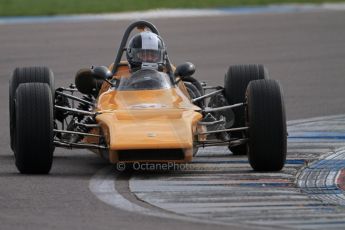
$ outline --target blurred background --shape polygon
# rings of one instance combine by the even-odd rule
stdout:
[[[228,7],[253,6],[273,4],[296,3],[310,4],[311,3],[322,3],[326,1],[322,0],[187,0],[189,1],[181,0],[176,0],[172,1],[160,0],[101,0],[97,1],[93,0],[0,0],[0,16],[20,16],[47,15],[70,14],[101,13],[108,13],[128,11],[133,11],[164,8],[221,8]],[[345,2],[341,0],[327,0],[327,2]]]

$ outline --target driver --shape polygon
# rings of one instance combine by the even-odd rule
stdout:
[[[142,68],[146,68],[155,69],[162,72],[166,63],[166,48],[162,38],[155,34],[149,31],[145,31],[140,33],[133,36],[129,42],[126,54],[128,62],[130,66],[131,71],[134,72]]]

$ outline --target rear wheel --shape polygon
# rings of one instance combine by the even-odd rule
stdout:
[[[17,88],[21,83],[39,82],[48,84],[52,94],[54,97],[54,77],[53,73],[49,68],[45,67],[25,67],[21,68],[16,68],[13,73],[9,86],[9,104],[10,126],[10,137],[11,149],[14,150],[15,134],[14,135],[15,129],[15,110],[14,101]]]
[[[245,93],[248,85],[252,80],[268,79],[269,75],[267,69],[262,65],[238,65],[230,66],[225,76],[225,82],[224,86],[225,92],[225,97],[229,105],[244,102],[245,98]],[[235,120],[233,128],[246,126],[245,125],[244,107],[239,107],[233,109]],[[236,155],[245,155],[247,152],[247,145],[241,145],[228,148]],[[243,133],[239,132],[235,132],[231,133],[231,138],[242,138],[244,137]]]
[[[16,165],[20,173],[29,174],[47,174],[51,170],[54,149],[53,138],[53,99],[50,87],[44,83],[23,83],[18,86],[15,96],[16,123],[15,130],[15,140],[14,148]]]
[[[286,157],[286,148],[287,134],[286,127],[285,108],[280,86],[276,80],[259,80],[257,81],[252,81],[249,85],[246,93],[247,97],[247,114],[246,118],[249,128],[248,136],[249,140],[248,147],[248,152],[249,162],[253,169],[257,171],[278,171],[282,169],[285,163]]]
[[[191,99],[194,99],[200,97],[204,94],[204,91],[201,85],[197,80],[190,76],[184,78],[184,83],[187,90]],[[195,105],[201,108],[205,107],[204,106],[204,100],[200,100],[200,101],[195,102]],[[193,156],[196,156],[199,149],[198,147],[194,146],[193,149]]]
[[[194,78],[195,77],[189,76],[185,76],[183,79],[184,82],[189,82],[193,84],[198,90],[200,95],[204,95],[205,93],[204,89],[199,81]]]

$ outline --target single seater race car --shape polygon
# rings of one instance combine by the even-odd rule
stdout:
[[[119,162],[129,163],[138,162],[164,163],[169,162],[182,163],[189,162],[197,153],[198,149],[211,146],[227,146],[236,155],[248,155],[249,163],[255,171],[280,171],[285,164],[287,135],[284,103],[280,85],[276,80],[268,79],[268,72],[263,65],[238,65],[230,66],[225,76],[224,86],[209,86],[193,77],[195,70],[194,64],[188,62],[176,67],[171,64],[168,54],[164,53],[164,66],[159,70],[144,66],[135,72],[130,70],[128,62],[122,60],[131,33],[146,31],[159,35],[157,28],[147,21],[137,21],[129,25],[123,36],[115,61],[108,67],[102,66],[80,69],[76,75],[75,82],[68,87],[55,88],[53,72],[48,67],[32,67],[16,68],[10,81],[9,94],[10,124],[11,147],[14,153],[17,169],[22,173],[34,173],[47,174],[51,169],[55,147],[89,149],[115,164]]]

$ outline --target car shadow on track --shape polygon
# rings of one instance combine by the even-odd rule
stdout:
[[[6,154],[0,154],[0,177],[4,178],[15,177],[42,177],[57,178],[62,177],[66,178],[89,179],[100,169],[110,165],[103,159],[93,154],[87,153],[66,154],[62,153],[57,153],[54,157],[52,169],[49,174],[45,175],[31,174],[20,174],[16,168],[15,163],[15,159],[13,153]]]

